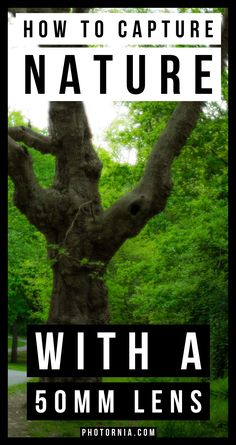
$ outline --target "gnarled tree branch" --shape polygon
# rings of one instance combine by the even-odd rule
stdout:
[[[164,209],[171,190],[171,166],[173,161],[179,154],[196,125],[204,104],[204,102],[181,102],[176,108],[168,122],[166,127],[158,139],[153,148],[147,163],[144,174],[136,188],[119,199],[101,216],[94,231],[94,237],[95,249],[103,250],[104,254],[104,260],[109,260],[125,240],[136,235],[144,226],[150,218],[159,213]],[[228,11],[226,8],[222,28],[222,72],[225,66],[228,49]]]
[[[53,144],[51,138],[38,133],[27,127],[21,126],[17,127],[10,127],[8,131],[9,134],[11,138],[18,142],[23,142],[28,146],[37,150],[43,154],[53,154],[56,152],[56,148]]]
[[[49,234],[54,227],[54,222],[59,214],[63,220],[62,208],[66,209],[65,204],[60,195],[54,188],[44,189],[39,185],[34,172],[32,163],[32,159],[28,152],[14,141],[11,136],[8,136],[8,166],[9,174],[15,186],[14,197],[14,202],[21,212],[25,214],[29,221],[45,234]]]
[[[28,152],[21,147],[9,136],[8,139],[8,164],[9,174],[14,183],[15,187],[15,193],[14,198],[17,203],[18,208],[24,213],[28,216],[30,216],[33,207],[41,204],[43,197],[43,190],[39,185],[35,176],[33,169],[31,156],[28,153]],[[36,226],[39,222],[33,221]]]

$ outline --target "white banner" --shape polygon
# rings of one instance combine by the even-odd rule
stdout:
[[[134,48],[125,47],[121,49],[103,48],[37,48],[33,50],[11,50],[9,56],[9,99],[17,90],[17,96],[25,100],[30,96],[36,99],[44,96],[50,101],[76,101],[101,98],[119,101],[218,101],[221,97],[221,50],[216,48]]]
[[[23,41],[29,45],[34,44],[49,44],[53,45],[62,44],[85,45],[85,44],[108,45],[179,45],[213,45],[221,44],[221,26],[222,16],[218,13],[163,13],[155,12],[153,13],[107,13],[65,14],[24,14],[18,13],[12,21],[11,29],[17,35],[18,43]]]

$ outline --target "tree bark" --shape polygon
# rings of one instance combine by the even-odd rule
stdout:
[[[107,324],[109,321],[109,317],[107,293],[106,287],[104,283],[103,275],[96,271],[94,267],[90,268],[77,266],[74,267],[68,264],[63,266],[64,261],[60,261],[54,268],[53,289],[48,323],[53,324]]]
[[[80,324],[105,323],[109,321],[107,291],[104,282],[104,273],[106,264],[102,259],[99,251],[95,251],[91,235],[97,219],[103,214],[98,189],[98,181],[100,176],[102,165],[91,143],[91,134],[88,124],[83,104],[79,102],[52,102],[50,106],[50,129],[53,145],[57,147],[56,156],[56,173],[53,187],[63,196],[66,204],[63,209],[60,221],[56,222],[53,215],[55,229],[47,235],[49,245],[48,254],[53,263],[54,282],[49,319],[50,323]]]
[[[109,313],[107,292],[104,280],[104,275],[107,264],[126,239],[134,236],[142,229],[149,219],[163,211],[171,190],[171,166],[174,159],[180,152],[196,124],[201,113],[203,102],[184,102],[179,104],[170,119],[165,129],[155,144],[151,153],[143,176],[138,185],[104,212],[102,207],[98,186],[102,165],[92,145],[92,137],[84,107],[82,102],[51,102],[49,113],[49,138],[39,134],[28,128],[10,128],[9,133],[9,173],[15,185],[14,203],[45,236],[48,244],[48,254],[52,264],[54,279],[50,310],[48,322],[55,324],[103,324],[109,322]],[[38,183],[33,170],[32,161],[27,149],[20,146],[20,141],[44,154],[50,153],[55,156],[56,164],[54,184],[49,189],[43,189]],[[222,71],[224,67],[227,52],[227,14],[225,14],[222,44]],[[87,8],[75,11],[87,12]]]

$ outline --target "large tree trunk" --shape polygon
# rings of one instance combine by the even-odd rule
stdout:
[[[98,181],[100,176],[102,165],[91,143],[91,134],[82,102],[66,102],[62,103],[54,102],[50,106],[50,130],[53,143],[56,148],[56,171],[54,187],[62,195],[66,198],[66,204],[57,222],[56,231],[46,233],[49,244],[48,253],[54,264],[53,268],[54,280],[50,312],[48,322],[53,323],[78,324],[102,324],[109,322],[107,292],[104,282],[104,273],[106,264],[103,260],[100,251],[95,251],[91,235],[96,225],[96,221],[103,211],[101,206],[98,188]]]
[[[77,268],[71,266],[69,258],[66,265],[62,260],[53,267],[54,278],[52,295],[49,315],[47,324],[76,324],[80,325],[87,324],[105,324],[109,323],[109,315],[107,294],[107,290],[103,278],[103,274],[94,266],[85,265]],[[96,383],[101,382],[101,378],[92,376],[84,377],[46,377],[39,379],[43,382],[60,382],[64,383],[68,382],[79,383]]]
[[[49,324],[107,324],[109,321],[109,317],[107,291],[102,274],[98,272],[95,267],[91,268],[83,266],[78,270],[70,266],[64,267],[60,264],[54,265],[54,273],[53,288],[50,311],[48,321]]]

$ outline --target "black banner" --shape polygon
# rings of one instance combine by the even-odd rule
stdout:
[[[104,376],[126,377],[131,376],[150,377],[209,377],[209,326],[204,325],[112,325],[108,326],[86,325],[47,325],[43,326],[29,325],[27,336],[27,358],[28,376],[78,377],[87,376]],[[47,349],[52,351],[45,355],[46,337],[47,339]],[[57,358],[53,363],[52,357]]]
[[[90,420],[108,419],[123,420],[200,420],[208,420],[210,415],[209,398],[209,383],[166,382],[154,383],[95,383],[91,384],[70,382],[72,383],[27,383],[27,419],[32,420],[79,420],[83,419]]]

